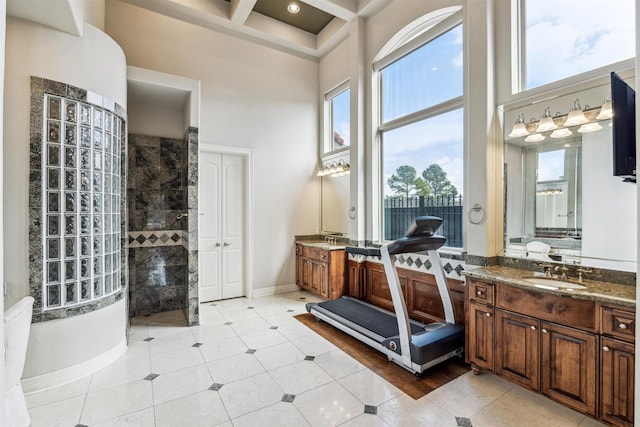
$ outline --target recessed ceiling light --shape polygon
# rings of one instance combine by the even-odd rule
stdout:
[[[299,12],[300,11],[300,7],[298,3],[294,2],[292,2],[287,6],[287,10],[291,13],[295,14]]]

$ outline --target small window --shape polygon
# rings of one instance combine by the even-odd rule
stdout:
[[[593,0],[522,0],[522,17],[523,38],[521,57],[523,62],[522,67],[522,90],[530,89],[565,78],[628,59],[635,57],[635,15],[634,0],[617,0],[613,1]]]
[[[327,99],[329,106],[329,110],[331,127],[329,137],[331,142],[327,146],[327,151],[333,151],[350,146],[350,91],[348,88],[341,91],[342,87],[340,87],[337,94],[333,95],[331,94],[327,95]]]

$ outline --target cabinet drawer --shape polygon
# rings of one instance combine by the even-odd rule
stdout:
[[[302,246],[302,256],[313,259],[319,261],[324,262],[328,262],[329,258],[328,255],[328,251],[323,249],[305,246]]]
[[[601,332],[606,335],[608,335],[627,341],[634,342],[635,334],[635,313],[629,311],[617,309],[609,307],[601,307]]]
[[[479,282],[474,280],[469,280],[469,299],[475,301],[485,303],[490,305],[494,305],[494,285],[483,282]]]

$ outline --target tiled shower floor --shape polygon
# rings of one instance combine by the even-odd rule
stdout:
[[[176,311],[132,319],[129,349],[120,360],[92,376],[58,388],[28,395],[27,399],[33,427],[116,426],[165,426],[180,427],[203,426],[392,426],[555,427],[572,426],[595,427],[604,425],[490,374],[475,376],[470,372],[418,400],[412,399],[291,317],[304,312],[304,304],[316,298],[305,291],[272,296],[250,299],[244,298],[200,305],[201,326],[186,327],[182,312]]]

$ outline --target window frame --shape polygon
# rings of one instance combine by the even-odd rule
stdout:
[[[349,80],[346,80],[325,93],[324,98],[324,114],[325,120],[324,131],[324,135],[322,147],[322,151],[320,154],[321,160],[327,156],[343,151],[350,150],[350,145],[345,146],[335,149],[333,147],[333,100],[338,96],[351,89]],[[351,115],[351,102],[349,102],[349,114]],[[350,126],[351,124],[351,117],[350,118]]]
[[[378,154],[374,160],[374,170],[377,170],[377,177],[373,177],[373,184],[378,187],[373,189],[375,207],[377,204],[377,224],[373,227],[378,236],[377,241],[386,242],[384,238],[384,194],[383,153],[384,147],[383,136],[385,132],[438,116],[462,108],[464,118],[464,84],[463,88],[463,94],[445,101],[384,122],[382,118],[382,72],[384,68],[412,53],[451,30],[464,24],[462,9],[452,10],[443,10],[444,17],[434,24],[421,25],[402,37],[398,43],[390,48],[384,55],[374,60],[372,67],[372,79],[375,91],[373,107],[375,142],[374,151]],[[466,244],[463,239],[463,248],[444,247],[448,250],[456,251],[463,251]],[[466,147],[463,140],[463,152]],[[467,226],[463,222],[463,229]],[[463,236],[467,235],[463,231]]]

